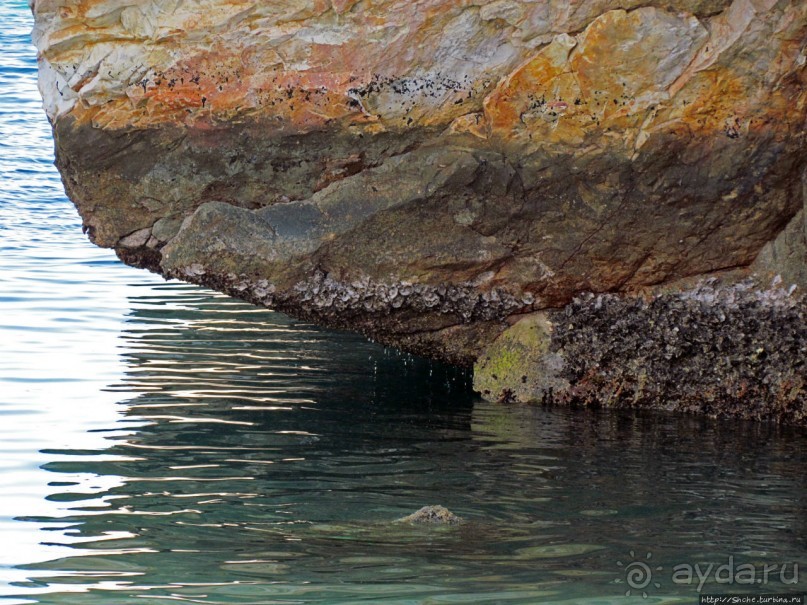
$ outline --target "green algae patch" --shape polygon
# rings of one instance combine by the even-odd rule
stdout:
[[[566,386],[557,376],[562,364],[561,358],[550,352],[552,326],[545,313],[535,313],[524,317],[501,334],[483,353],[477,360],[474,369],[474,388],[482,394],[486,399],[505,402],[530,402],[540,399],[541,393],[547,389]]]

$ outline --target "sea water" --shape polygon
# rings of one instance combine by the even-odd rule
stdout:
[[[335,603],[432,604],[483,603],[696,603],[698,594],[799,592],[807,587],[807,440],[804,432],[767,426],[669,416],[489,404],[473,396],[467,373],[387,350],[354,336],[330,332],[202,290],[125,267],[111,253],[88,244],[52,164],[52,140],[36,89],[35,50],[30,44],[31,16],[25,1],[0,2],[0,461],[0,598],[7,602],[69,605]],[[394,521],[430,503],[444,505],[466,521],[457,527],[418,527]]]

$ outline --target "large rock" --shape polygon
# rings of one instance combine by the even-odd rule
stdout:
[[[201,284],[331,326],[361,331],[383,342],[469,366],[521,315],[565,307],[581,292],[630,294],[724,271],[741,277],[752,270],[805,285],[804,174],[807,112],[807,4],[801,0],[595,0],[572,3],[549,0],[377,0],[214,0],[203,5],[175,0],[34,1],[42,94],[55,132],[57,164],[93,242],[114,249],[128,263]],[[552,364],[534,351],[524,358]]]

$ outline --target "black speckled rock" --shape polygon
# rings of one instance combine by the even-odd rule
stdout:
[[[763,291],[748,281],[723,288],[711,280],[688,292],[660,294],[649,299],[608,295],[588,295],[577,298],[564,309],[542,316],[541,330],[530,329],[537,321],[527,317],[504,333],[478,361],[475,384],[490,397],[506,401],[529,401],[623,408],[646,408],[803,425],[807,418],[807,300],[790,289],[773,288]],[[529,357],[526,353],[538,350],[543,346],[544,355]],[[521,380],[514,380],[514,373],[520,373]]]

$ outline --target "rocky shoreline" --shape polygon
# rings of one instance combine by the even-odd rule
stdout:
[[[607,0],[581,3],[576,9],[543,0],[475,0],[272,2],[213,0],[204,15],[180,2],[148,2],[123,6],[92,0],[68,7],[51,0],[33,1],[42,97],[54,132],[57,165],[90,239],[132,265],[205,286],[327,326],[347,330],[425,356],[476,369],[478,389],[488,398],[666,409],[803,424],[805,415],[803,297],[807,282],[807,4],[799,0]],[[514,342],[522,360],[500,358]],[[721,285],[695,285],[717,276]]]

